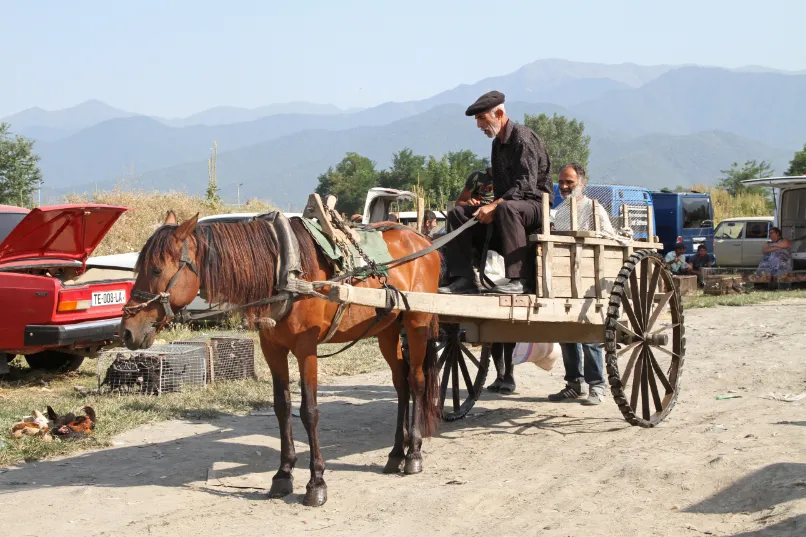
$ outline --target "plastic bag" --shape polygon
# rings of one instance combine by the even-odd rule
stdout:
[[[526,343],[520,342],[515,344],[512,361],[513,365],[530,362],[547,371],[552,370],[556,362],[562,358],[561,346],[557,343]]]
[[[487,257],[485,265],[485,276],[491,280],[496,285],[502,285],[509,282],[505,275],[505,264],[502,256],[493,250],[487,250]]]

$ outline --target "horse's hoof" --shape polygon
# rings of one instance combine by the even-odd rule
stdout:
[[[303,500],[303,505],[311,507],[318,507],[324,505],[327,500],[327,490],[326,485],[322,484],[322,485],[313,486],[309,485]]]
[[[398,473],[402,469],[405,458],[402,456],[398,457],[394,457],[390,456],[383,470],[383,474],[393,474]]]
[[[406,459],[404,467],[404,473],[409,475],[413,474],[422,473],[422,458],[413,458],[411,459]]]
[[[269,498],[275,499],[285,497],[293,492],[293,477],[287,478],[274,478],[272,481],[272,485],[268,493]]]

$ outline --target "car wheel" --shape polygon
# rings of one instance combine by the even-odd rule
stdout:
[[[25,356],[26,361],[32,369],[38,369],[48,371],[58,371],[65,372],[78,370],[83,362],[84,357],[53,350],[49,350],[38,353]]]

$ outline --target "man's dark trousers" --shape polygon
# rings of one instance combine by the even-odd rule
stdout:
[[[510,279],[532,279],[534,250],[528,246],[527,235],[540,229],[541,217],[541,204],[536,200],[507,200],[497,205],[494,215],[492,239],[489,248],[499,253],[504,259],[506,269],[505,276]],[[446,245],[445,250],[449,274],[452,278],[461,277],[473,278],[473,247],[480,252],[484,245],[488,225],[477,224],[464,232]],[[456,206],[447,216],[448,231],[455,230],[472,218],[473,213],[479,210],[480,206]]]

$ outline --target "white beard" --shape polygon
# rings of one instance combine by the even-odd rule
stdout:
[[[499,132],[501,127],[500,124],[491,124],[481,131],[489,138],[495,138]]]

